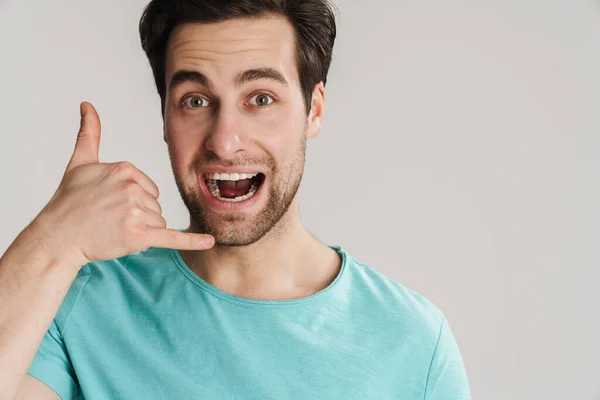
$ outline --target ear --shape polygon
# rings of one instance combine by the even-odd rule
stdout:
[[[164,142],[168,144],[166,132],[166,106],[165,106],[167,99],[162,99],[162,96],[161,98],[161,117],[163,124],[163,138]]]
[[[323,122],[324,118],[325,104],[325,98],[326,94],[324,86],[322,81],[315,86],[313,91],[311,103],[311,109],[308,117],[307,138],[315,138],[320,132]]]

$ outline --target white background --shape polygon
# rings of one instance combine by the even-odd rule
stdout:
[[[600,217],[599,162],[600,138],[600,4],[581,0],[338,1],[338,33],[328,85],[325,123],[319,138],[309,141],[306,170],[301,190],[300,215],[308,229],[329,244],[342,244],[353,256],[432,300],[444,311],[458,340],[466,364],[474,399],[600,399],[600,320],[599,315]],[[14,238],[40,211],[55,191],[73,150],[79,123],[79,103],[84,100],[94,103],[102,119],[101,162],[131,161],[158,183],[163,214],[170,227],[187,228],[188,215],[175,186],[162,133],[159,100],[145,55],[140,47],[137,25],[146,0],[65,1],[0,1],[0,250],[4,251]]]

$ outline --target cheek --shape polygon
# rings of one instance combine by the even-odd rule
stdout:
[[[165,136],[172,165],[178,175],[182,178],[189,173],[196,150],[199,145],[197,142],[199,138],[197,126],[193,130],[189,123],[184,123],[180,120],[165,120]]]
[[[287,120],[281,121],[272,132],[276,133],[269,137],[268,145],[280,169],[284,171],[284,175],[295,174],[296,165],[304,155],[300,154],[303,150],[302,145],[304,133],[304,125],[302,120],[296,119],[296,123],[291,117]]]
[[[172,139],[177,141],[188,140],[198,135],[190,133],[198,132],[199,127],[206,124],[205,122],[200,120],[198,116],[190,116],[183,118],[174,115],[171,117],[165,117],[165,130],[167,139]]]
[[[267,112],[262,115],[256,115],[253,119],[252,117],[246,126],[252,131],[252,136],[260,138],[265,141],[267,145],[279,154],[296,145],[300,137],[303,133],[304,121],[297,114],[283,109]]]
[[[200,127],[205,123],[202,121],[198,121],[197,118],[171,118],[165,120],[165,137],[170,147],[172,147],[178,153],[186,151],[194,151],[197,147],[203,136],[203,133]]]

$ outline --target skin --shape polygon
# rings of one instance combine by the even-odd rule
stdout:
[[[168,89],[165,101],[164,139],[167,144],[176,183],[183,201],[190,213],[190,225],[185,232],[208,233],[215,237],[215,246],[207,250],[180,250],[182,257],[191,270],[207,282],[228,293],[247,298],[276,300],[306,297],[327,287],[339,273],[341,262],[339,254],[313,236],[302,226],[298,213],[297,195],[304,168],[306,140],[319,134],[323,122],[325,106],[325,90],[322,82],[315,86],[308,115],[304,106],[295,58],[295,39],[292,25],[280,16],[269,16],[255,20],[243,18],[208,24],[190,23],[177,26],[170,36],[167,48],[166,75],[167,88],[172,74],[181,69],[200,71],[212,81],[212,90],[196,82],[186,82],[172,90]],[[208,207],[198,185],[198,176],[206,167],[231,166],[245,167],[264,172],[266,177],[258,209],[253,211],[218,211]],[[282,74],[288,85],[264,79],[248,82],[239,87],[234,84],[234,77],[242,70],[269,66]]]

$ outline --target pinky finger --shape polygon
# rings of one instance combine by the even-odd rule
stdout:
[[[167,224],[163,216],[154,211],[144,207],[141,208],[145,211],[144,220],[148,227],[157,228],[166,228]]]
[[[214,244],[214,238],[210,235],[193,233],[181,232],[175,229],[161,228],[151,227],[149,226],[146,231],[146,238],[148,247],[167,248],[182,250],[205,250],[211,248]]]

